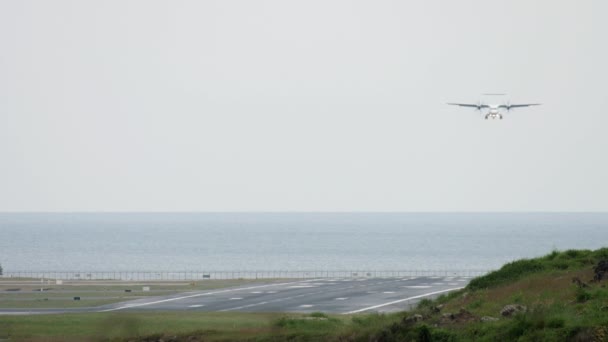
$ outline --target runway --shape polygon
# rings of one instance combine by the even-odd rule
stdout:
[[[310,312],[319,311],[328,313],[345,314],[364,312],[389,312],[407,309],[423,298],[447,292],[464,287],[469,279],[458,277],[406,277],[408,278],[317,279],[242,287],[197,293],[182,294],[177,296],[150,298],[112,305],[99,311],[181,310],[226,312],[230,311],[253,312]]]
[[[319,279],[299,280],[240,286],[208,291],[189,292],[165,296],[150,297],[93,308],[29,310],[12,310],[0,309],[0,314],[32,314],[82,312],[190,311],[223,312],[237,311],[242,312],[291,312],[306,313],[318,311],[335,314],[349,314],[375,312],[390,312],[406,310],[424,298],[429,298],[464,287],[469,281],[469,277],[399,277],[401,278]]]

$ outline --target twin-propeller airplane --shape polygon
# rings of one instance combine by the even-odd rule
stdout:
[[[511,111],[512,109],[540,105],[540,103],[518,104],[512,104],[508,102],[501,104],[484,104],[481,101],[475,104],[465,103],[448,103],[448,105],[457,105],[457,106],[474,108],[481,112],[483,108],[488,110],[485,115],[485,119],[491,118],[494,119],[498,118],[503,120],[503,115],[501,112],[501,110]],[[506,95],[504,94],[482,94],[485,95]]]

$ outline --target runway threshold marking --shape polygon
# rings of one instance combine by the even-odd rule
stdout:
[[[237,288],[217,291],[201,293],[195,294],[193,295],[177,297],[154,301],[150,302],[140,303],[127,304],[119,307],[101,310],[97,312],[108,312],[115,311],[137,307],[139,307],[157,304],[175,301],[183,299],[205,296],[230,292],[251,290],[261,288],[275,286],[281,286],[294,284],[311,281],[309,280],[306,281],[303,281],[284,283],[269,284],[265,285],[256,286],[241,288]]]
[[[463,288],[465,287],[461,287],[457,288],[454,288],[443,290],[428,293],[411,297],[406,298],[390,302],[369,307],[351,311],[349,312],[343,313],[346,314],[353,314],[370,310],[390,305],[410,300],[424,297],[432,295],[451,291],[458,290]]]

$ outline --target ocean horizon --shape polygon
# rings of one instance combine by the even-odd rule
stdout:
[[[5,272],[24,271],[120,271],[151,270],[164,272],[188,270],[224,271],[261,270],[320,271],[343,270],[492,270],[516,259],[542,256],[554,250],[581,249],[594,249],[605,247],[608,240],[608,213],[552,212],[503,212],[487,213],[422,212],[418,213],[386,212],[159,212],[68,213],[29,212],[25,213],[0,213],[0,262]]]

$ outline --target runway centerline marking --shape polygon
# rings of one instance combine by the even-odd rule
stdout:
[[[406,301],[408,300],[420,298],[432,295],[451,291],[458,290],[463,288],[465,287],[460,287],[458,288],[454,288],[438,291],[428,293],[416,296],[406,298],[386,303],[368,307],[344,313],[345,314],[352,314],[366,311],[386,306]]]

